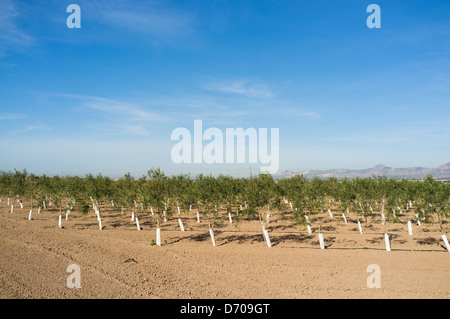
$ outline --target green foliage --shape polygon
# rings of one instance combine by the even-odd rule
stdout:
[[[96,176],[89,174],[84,177],[38,176],[29,173],[25,170],[6,173],[0,176],[0,196],[19,199],[26,198],[43,209],[43,202],[52,202],[61,212],[69,206],[76,206],[82,214],[88,214],[94,204],[100,208],[105,203],[114,202],[118,207],[123,206],[124,210],[142,214],[152,210],[158,225],[164,221],[164,211],[167,218],[178,213],[177,205],[183,213],[191,207],[199,212],[205,217],[212,228],[224,224],[223,213],[235,213],[241,205],[245,208],[232,218],[236,227],[243,218],[258,218],[264,225],[266,213],[274,209],[278,210],[282,219],[290,215],[298,226],[306,225],[306,215],[313,217],[314,214],[336,206],[343,214],[349,212],[363,218],[373,218],[370,208],[384,212],[387,220],[394,223],[399,221],[399,208],[404,212],[411,210],[410,203],[414,203],[412,209],[421,222],[438,222],[443,232],[444,219],[450,217],[450,183],[437,182],[431,175],[422,181],[401,180],[383,177],[347,179],[339,180],[335,178],[309,180],[300,175],[275,181],[270,174],[261,174],[247,178],[236,178],[221,175],[217,177],[201,175],[192,178],[188,175],[166,176],[159,168],[149,170],[147,174],[137,179],[128,174],[121,178],[113,180],[100,174]],[[284,197],[294,205],[292,210],[281,201]]]

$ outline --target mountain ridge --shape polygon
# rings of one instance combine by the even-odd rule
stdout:
[[[435,168],[418,167],[400,168],[394,168],[379,164],[371,168],[361,169],[358,170],[354,169],[342,169],[344,168],[321,170],[307,170],[295,172],[291,170],[286,170],[274,176],[277,179],[291,177],[297,175],[302,175],[307,178],[315,178],[313,177],[326,178],[334,177],[337,178],[350,178],[350,179],[359,177],[361,178],[377,176],[385,176],[395,178],[422,179],[431,174],[436,179],[450,179],[450,162],[445,164]]]

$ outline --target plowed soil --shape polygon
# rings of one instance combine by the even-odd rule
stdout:
[[[216,248],[212,245],[206,221],[197,222],[195,212],[183,211],[181,216],[186,230],[181,232],[175,215],[163,224],[161,231],[163,245],[159,247],[151,243],[155,240],[155,221],[149,212],[138,217],[142,228],[139,232],[129,213],[122,215],[110,206],[102,208],[102,230],[100,230],[94,213],[84,216],[75,211],[62,221],[63,229],[58,228],[58,212],[54,207],[39,214],[34,210],[32,220],[28,220],[29,203],[24,202],[24,210],[15,202],[13,215],[5,197],[0,203],[0,297],[12,299],[21,298],[163,298],[251,298],[276,299],[327,298],[450,298],[450,254],[446,249],[436,224],[423,224],[419,227],[413,219],[413,236],[409,235],[406,222],[415,213],[409,212],[401,217],[399,223],[387,223],[392,251],[385,251],[384,230],[379,213],[362,223],[364,234],[360,234],[354,215],[347,216],[348,226],[335,210],[333,219],[326,213],[311,215],[313,234],[308,234],[305,227],[295,226],[288,212],[273,212],[268,229],[273,247],[266,247],[259,220],[241,220],[238,227],[229,223],[227,215],[223,215],[223,225],[215,229]],[[81,288],[67,288],[67,278],[72,274],[66,271],[71,263],[80,266]],[[369,288],[367,282],[372,273],[367,271],[370,264],[379,266],[380,288]],[[326,249],[321,250],[318,241],[318,227],[321,223]]]

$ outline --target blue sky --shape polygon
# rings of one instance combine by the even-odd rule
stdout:
[[[139,177],[152,167],[159,167],[169,174],[190,173],[248,175],[248,164],[173,164],[170,153],[175,142],[171,140],[171,132],[179,126],[193,130],[193,120],[202,119],[204,128],[280,128],[280,171],[339,168],[366,168],[381,164],[394,167],[424,166],[435,167],[450,162],[450,2],[418,0],[259,1],[183,1],[63,0],[35,1],[1,0],[0,6],[0,170],[26,169],[37,174],[69,174],[102,173],[115,178],[129,172]],[[81,7],[81,29],[68,29],[66,7],[73,2]],[[366,7],[373,2],[381,7],[381,29],[368,29]]]

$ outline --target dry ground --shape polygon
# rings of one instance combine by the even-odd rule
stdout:
[[[365,234],[360,235],[354,216],[348,216],[348,226],[336,213],[333,219],[326,213],[310,217],[314,233],[309,235],[305,228],[296,228],[289,216],[282,220],[280,213],[274,214],[268,230],[274,247],[269,248],[265,245],[259,221],[242,221],[238,228],[229,224],[225,215],[223,227],[216,230],[216,247],[212,246],[206,223],[197,223],[195,212],[182,212],[186,232],[181,232],[175,216],[162,226],[162,240],[167,242],[161,248],[151,244],[155,236],[155,223],[149,214],[139,216],[142,230],[138,231],[129,214],[122,216],[110,207],[105,208],[102,221],[104,229],[100,231],[94,213],[84,216],[75,211],[70,214],[68,220],[63,219],[63,229],[58,229],[58,211],[50,209],[40,214],[34,211],[32,220],[28,221],[29,203],[22,210],[17,202],[12,215],[4,197],[0,204],[0,298],[212,298],[257,299],[345,298],[450,298],[450,253],[446,251],[436,225],[413,224],[413,236],[408,235],[405,216],[402,223],[389,224],[388,229],[391,239],[391,252],[385,251],[383,231],[379,216],[363,225]],[[77,264],[81,270],[81,289],[69,289],[66,284],[69,264]],[[371,264],[379,265],[381,272],[381,288],[367,288],[368,268]],[[326,250],[318,249],[317,226],[320,220],[324,233]]]

